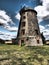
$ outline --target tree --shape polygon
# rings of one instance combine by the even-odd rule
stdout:
[[[41,34],[43,44],[45,44],[46,43],[45,38],[43,34],[43,31]]]

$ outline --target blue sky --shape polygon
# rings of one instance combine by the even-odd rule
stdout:
[[[46,37],[46,39],[49,39],[49,7],[47,7],[47,5],[49,5],[49,2],[47,2],[48,0],[0,0],[0,24],[2,24],[2,25],[0,25],[0,38],[6,40],[6,39],[10,40],[10,39],[12,39],[12,38],[16,38],[17,35],[17,31],[18,31],[19,19],[20,19],[20,15],[19,15],[19,12],[20,10],[24,5],[29,7],[31,7],[34,9],[39,13],[37,14],[39,25],[40,26],[40,31],[44,33],[44,35]],[[45,13],[43,13],[43,11],[47,11]],[[46,5],[46,8],[45,8]],[[42,15],[42,14],[44,14]],[[46,2],[46,3],[45,2]],[[47,10],[48,10],[48,11]],[[48,37],[47,37],[48,36]]]

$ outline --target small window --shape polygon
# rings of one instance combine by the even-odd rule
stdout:
[[[24,40],[21,40],[21,46],[22,46],[26,45],[24,44]]]
[[[37,40],[38,45],[39,44],[39,40]]]
[[[27,37],[26,41],[30,40],[29,39],[29,37]]]
[[[21,43],[24,43],[24,40],[21,40]]]
[[[38,30],[35,30],[35,31],[38,36]]]
[[[23,19],[27,18],[25,17],[27,16],[23,16]]]
[[[24,35],[25,34],[25,30],[23,30],[25,29],[21,30],[21,34]]]
[[[22,22],[22,27],[26,26],[25,25],[25,22]]]

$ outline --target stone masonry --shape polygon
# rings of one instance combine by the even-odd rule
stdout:
[[[27,7],[23,7],[20,11],[21,18],[20,21],[19,26],[18,33],[17,37],[19,45],[25,44],[27,46],[36,46],[43,45],[41,36],[38,23],[37,16],[37,12],[31,8]]]

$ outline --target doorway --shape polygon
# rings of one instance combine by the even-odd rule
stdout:
[[[24,40],[21,40],[21,46],[24,46]]]

